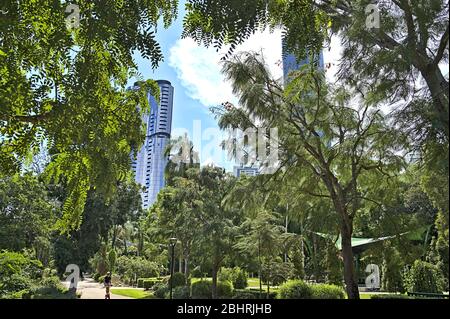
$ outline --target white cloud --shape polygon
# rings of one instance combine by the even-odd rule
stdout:
[[[323,53],[324,57],[324,61],[326,65],[326,72],[327,80],[333,83],[337,81],[337,73],[339,70],[339,66],[340,60],[342,56],[342,51],[341,38],[337,36],[333,36],[331,39],[331,43],[329,44],[329,48],[324,49]]]
[[[224,102],[229,101],[236,104],[238,100],[233,96],[230,83],[226,82],[224,77],[221,73],[221,59],[225,51],[218,52],[213,48],[206,48],[203,46],[198,46],[196,42],[188,38],[178,40],[174,46],[170,49],[169,65],[174,68],[181,83],[186,89],[189,96],[207,107],[219,105]],[[282,54],[281,41],[281,31],[276,31],[271,34],[268,30],[254,35],[243,44],[236,48],[235,52],[254,51],[262,51],[266,61],[270,68],[273,76],[278,77],[282,77],[282,67],[280,63]]]

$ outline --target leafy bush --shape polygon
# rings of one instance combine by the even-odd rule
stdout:
[[[416,260],[414,264],[409,271],[405,274],[405,284],[407,291],[412,292],[439,293],[443,293],[444,283],[444,277],[440,269],[435,265],[420,260]]]
[[[182,273],[176,272],[178,273],[174,273],[172,279],[172,288],[181,287],[179,286],[184,286],[186,283],[186,278],[184,274]],[[170,282],[171,280],[169,278],[169,288],[170,286]]]
[[[223,298],[228,299],[232,298],[233,294],[233,286],[231,282],[227,281],[219,281],[217,284],[217,293],[219,298]]]
[[[389,242],[384,243],[383,252],[382,277],[382,290],[392,292],[404,292],[404,286],[402,274],[402,269],[404,268],[404,264],[403,259],[398,250]]]
[[[97,282],[99,282],[99,279],[101,275],[99,273],[95,273],[93,277],[93,279]]]
[[[211,299],[212,297],[212,282],[210,281],[199,281],[194,283],[193,283],[191,287],[192,289],[192,299]]]
[[[40,285],[40,286],[52,289],[63,291],[67,290],[66,289],[62,284],[60,280],[57,276],[50,276],[52,277],[48,277],[41,280]]]
[[[313,285],[311,286],[312,292],[312,298],[315,299],[345,299],[345,293],[343,289],[341,287],[333,285],[323,284],[316,284],[318,285]]]
[[[256,292],[251,290],[239,289],[235,289],[233,295],[232,299],[259,299],[259,292]]]
[[[185,286],[178,286],[173,289],[173,299],[189,299],[190,297],[190,291],[189,287]]]
[[[44,299],[52,299],[52,297],[58,298],[56,297],[60,297],[67,293],[68,293],[68,289],[64,287],[61,283],[59,278],[55,276],[51,276],[53,277],[49,277],[42,279],[38,287],[33,294],[33,298]]]
[[[247,273],[243,270],[239,269],[235,274],[235,277],[232,282],[235,289],[243,289],[247,288],[248,284],[248,277]]]
[[[192,299],[212,299],[212,280],[202,280],[204,281],[199,281],[192,284]],[[233,287],[231,283],[227,281],[218,281],[217,286],[217,293],[219,298],[232,298],[233,294]]]
[[[263,283],[272,285],[273,286],[278,286],[286,282],[290,277],[291,279],[294,272],[294,267],[292,263],[288,262],[288,263],[284,262],[281,258],[277,258],[276,260],[270,261],[263,263],[261,276]]]
[[[156,297],[160,299],[164,299],[166,295],[166,294],[169,290],[168,286],[167,285],[162,283],[158,283],[153,287],[154,291],[155,298]]]
[[[41,277],[43,268],[40,262],[24,254],[20,253],[4,251],[0,251],[0,298],[14,298],[30,290],[36,281]]]
[[[144,288],[144,280],[146,279],[142,278],[139,278],[137,281],[137,287],[140,288]]]
[[[289,281],[280,286],[277,297],[279,299],[311,299],[313,296],[313,292],[311,287],[304,282],[300,280],[292,280],[294,281]]]
[[[224,268],[226,267],[222,268],[219,274],[219,280],[222,281],[228,281],[232,283],[234,288],[237,289],[245,289],[248,285],[248,277],[246,272],[240,268],[239,267],[231,268]]]
[[[115,264],[116,268],[116,272],[122,277],[133,278],[148,278],[155,277],[159,276],[161,269],[161,265],[155,262],[149,261],[144,258],[140,257],[135,257],[121,256],[117,258]]]

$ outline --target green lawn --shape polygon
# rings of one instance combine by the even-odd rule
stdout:
[[[127,289],[113,288],[112,290],[111,288],[111,293],[117,295],[128,297],[136,299],[153,299],[155,298],[153,294],[149,292],[137,289]]]
[[[360,293],[360,299],[365,299],[363,300],[371,299],[371,297],[375,294],[369,293]]]

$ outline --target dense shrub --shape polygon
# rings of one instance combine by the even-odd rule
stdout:
[[[416,260],[414,264],[411,268],[405,275],[405,284],[407,291],[412,292],[439,293],[443,293],[444,279],[442,272],[436,265],[419,260]]]
[[[139,278],[137,281],[137,287],[140,288],[144,288],[144,280],[146,279],[142,278]]]
[[[161,265],[151,261],[149,261],[144,258],[140,257],[135,257],[121,256],[117,258],[115,263],[116,267],[116,271],[121,277],[134,278],[147,278],[158,277],[160,273],[161,269]]]
[[[191,287],[192,289],[192,299],[211,299],[212,297],[212,282],[210,281],[199,281],[194,283],[193,283]]]
[[[204,280],[203,281],[199,281],[192,284],[192,299],[212,299],[212,280]],[[229,299],[227,298],[232,298],[233,294],[233,287],[231,283],[227,281],[218,281],[217,286],[217,290],[218,298]]]
[[[318,285],[313,285],[311,286],[312,292],[312,298],[315,299],[345,299],[345,293],[343,289],[341,287],[333,285],[323,284],[316,284]]]
[[[101,275],[99,273],[95,273],[93,276],[93,279],[97,282],[99,282],[99,279]]]
[[[235,289],[245,289],[248,285],[248,276],[246,272],[240,268],[238,267],[234,267],[236,268],[222,268],[219,274],[219,280],[222,281],[230,281]]]
[[[0,251],[0,298],[15,298],[24,293],[29,291],[37,281],[41,278],[43,269],[42,265],[40,262],[25,254],[5,251]]]
[[[384,244],[383,254],[382,275],[382,290],[392,292],[404,292],[404,285],[403,281],[402,272],[404,265],[403,259],[400,254],[399,251],[388,242]]]
[[[294,281],[289,281],[279,287],[277,298],[280,299],[311,299],[313,296],[312,288],[304,282],[300,280],[292,280]]]
[[[248,284],[248,277],[247,273],[243,270],[239,269],[239,270],[235,275],[235,277],[232,282],[235,289],[243,289],[247,288]]]
[[[174,273],[172,277],[172,280],[169,279],[169,288],[172,281],[172,288],[183,286],[185,286],[186,282],[186,278],[184,274],[179,272],[175,273]]]
[[[173,289],[173,299],[189,299],[190,297],[190,291],[189,287],[185,286],[178,286],[174,288]]]
[[[162,283],[158,283],[152,288],[154,289],[154,293],[155,297],[159,298],[160,299],[164,299],[166,295],[166,294],[169,290],[168,286],[166,284]]]
[[[33,292],[34,298],[45,299],[47,296],[50,300],[53,296],[60,296],[66,294],[69,290],[63,286],[58,277],[54,276],[51,277],[43,278],[39,284],[39,287]]]
[[[233,295],[232,299],[259,299],[259,292],[251,291],[252,290],[239,289],[235,289]]]
[[[217,284],[217,293],[219,298],[223,298],[228,299],[232,298],[233,294],[233,286],[231,282],[227,281],[219,281]]]

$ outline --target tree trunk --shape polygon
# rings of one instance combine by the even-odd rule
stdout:
[[[341,238],[342,254],[344,265],[344,279],[346,287],[346,291],[349,299],[360,299],[359,293],[358,284],[356,279],[353,254],[351,241],[352,235],[351,226],[344,222],[341,228]]]
[[[181,255],[180,254],[179,259],[178,272],[181,273],[183,272],[183,259]]]
[[[189,286],[190,286],[190,273],[189,260],[189,256],[186,256],[184,262],[184,270],[186,281],[186,285]]]
[[[432,96],[433,100],[433,104],[435,108],[438,115],[438,118],[447,137],[449,137],[449,100],[448,83],[442,74],[442,73],[438,66],[431,65],[427,65],[420,68],[419,69],[426,82]]]
[[[216,264],[214,264],[212,270],[212,299],[218,299],[217,288],[217,282],[218,268]]]
[[[317,246],[316,235],[313,235],[312,238],[313,249],[312,250],[312,257],[314,272],[314,280],[318,281],[320,276],[319,273],[319,269],[317,261]]]
[[[262,299],[262,290],[263,292],[262,285],[262,270],[261,253],[261,240],[259,236],[258,239],[258,256],[259,266],[258,270],[259,286],[260,291],[259,298]]]

